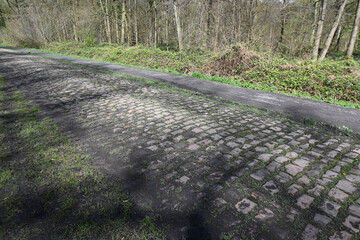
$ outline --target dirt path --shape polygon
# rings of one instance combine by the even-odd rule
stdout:
[[[331,132],[324,128],[304,125],[241,106],[228,104],[224,101],[210,100],[203,96],[158,83],[125,78],[43,58],[0,49],[0,71],[7,83],[15,86],[57,123],[78,145],[95,159],[96,165],[107,174],[121,178],[125,187],[138,211],[157,219],[156,223],[166,229],[168,238],[209,239],[318,239],[358,239],[360,228],[360,165],[360,141],[337,132]]]

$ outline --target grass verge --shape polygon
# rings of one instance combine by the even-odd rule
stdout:
[[[134,207],[131,202],[128,195],[120,190],[119,182],[113,178],[109,178],[93,167],[91,158],[86,155],[71,142],[50,119],[40,117],[40,111],[38,107],[28,103],[21,93],[17,92],[5,91],[4,80],[0,77],[0,213],[0,239],[163,239],[163,233],[157,228],[149,217],[134,218]]]

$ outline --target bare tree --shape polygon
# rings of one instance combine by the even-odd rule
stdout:
[[[183,50],[184,46],[183,48],[182,30],[179,14],[178,10],[177,1],[178,0],[173,0],[173,6],[175,19],[176,25],[177,34],[179,50]]]
[[[348,47],[347,54],[347,58],[349,58],[351,57],[353,53],[356,40],[358,32],[359,25],[360,19],[360,0],[358,0],[357,10],[356,15],[354,22],[353,28],[350,40]]]
[[[325,16],[327,4],[327,0],[321,0],[320,12],[319,17],[317,24],[317,30],[315,38],[314,46],[313,50],[313,54],[312,58],[313,60],[317,60],[318,56],[319,47],[323,29],[323,27]]]
[[[325,47],[324,47],[318,60],[322,61],[325,57],[331,44],[332,40],[337,29],[344,11],[346,4],[347,4],[347,0],[344,0],[338,12],[338,14],[331,30],[325,43]]]

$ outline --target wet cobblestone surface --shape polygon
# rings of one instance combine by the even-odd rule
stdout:
[[[175,239],[182,237],[197,239],[275,239],[359,239],[360,223],[360,141],[339,132],[332,132],[322,127],[308,126],[256,110],[218,100],[212,100],[200,95],[161,84],[118,76],[35,56],[21,54],[6,50],[0,50],[0,72],[12,88],[20,90],[32,101],[41,107],[47,116],[51,116],[74,141],[92,156],[96,165],[106,173],[123,180],[123,190],[129,193],[138,210],[156,218],[159,225],[165,228],[169,237]]]

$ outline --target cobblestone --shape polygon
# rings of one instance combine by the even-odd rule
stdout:
[[[189,224],[192,212],[202,212],[207,219],[198,224],[219,233],[233,232],[235,239],[248,239],[250,231],[256,239],[290,239],[294,236],[310,239],[350,239],[354,233],[359,233],[360,199],[350,204],[342,204],[358,196],[360,180],[360,168],[359,164],[360,144],[358,139],[335,133],[329,134],[327,130],[317,126],[309,127],[300,123],[282,119],[235,104],[229,105],[217,100],[210,100],[205,96],[140,80],[130,79],[28,55],[13,55],[0,51],[0,72],[8,82],[10,89],[22,91],[28,99],[40,106],[46,116],[50,117],[81,147],[94,159],[94,164],[110,176],[122,178],[136,209],[159,218],[171,215],[184,219],[178,222]],[[293,225],[296,218],[309,224],[300,228]],[[270,231],[257,227],[259,223]],[[306,214],[314,210],[314,215]],[[281,221],[282,227],[276,226]],[[337,226],[333,223],[344,223]]]
[[[336,200],[341,202],[345,202],[346,200],[349,196],[349,195],[340,190],[336,188],[332,188],[329,192],[329,194],[328,195]]]
[[[330,221],[331,223],[331,219],[328,217],[324,215],[316,213],[314,217],[314,222],[315,222],[322,226],[323,227],[325,227]]]
[[[302,235],[302,239],[305,240],[315,240],[317,239],[317,235],[320,231],[321,230],[317,228],[310,224],[308,224],[305,229]]]
[[[300,208],[304,209],[309,208],[311,204],[314,200],[314,198],[308,195],[305,194],[301,196],[298,199],[297,204]]]
[[[346,192],[351,194],[352,193],[356,191],[357,190],[356,186],[352,183],[346,180],[341,180],[337,183],[336,187],[337,187],[342,190]]]
[[[331,240],[351,240],[352,236],[351,234],[345,231],[337,231],[339,232],[335,232],[334,235],[333,235],[328,239]]]
[[[341,206],[332,201],[325,199],[322,204],[321,204],[319,208],[324,212],[331,216],[336,217]]]
[[[248,199],[244,198],[244,199],[236,204],[235,207],[238,211],[244,214],[248,214],[257,204],[253,202]]]
[[[360,230],[360,218],[352,216],[348,216],[345,220],[343,224],[350,229],[356,233],[358,233]]]

